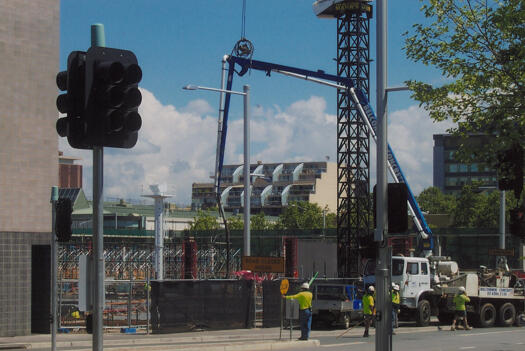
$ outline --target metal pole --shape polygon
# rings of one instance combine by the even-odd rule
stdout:
[[[500,202],[499,225],[499,234],[500,232],[499,241],[499,249],[505,249],[505,212],[505,191],[500,189]],[[503,255],[497,258],[498,262],[497,267],[504,269],[508,269],[507,262],[507,257]]]
[[[56,223],[56,203],[58,199],[58,187],[54,185],[51,189],[52,219],[51,246],[51,289],[51,337],[52,351],[56,351],[56,344],[57,322],[57,273],[58,269],[57,258],[57,245],[55,225]]]
[[[163,197],[161,196],[154,197],[155,205],[155,265],[156,275],[158,280],[164,280],[164,271],[163,267],[164,259],[163,245],[164,237],[164,227],[163,212],[164,210]]]
[[[243,85],[244,99],[244,256],[250,256],[250,202],[251,191],[250,186],[250,137],[249,114],[249,85]]]
[[[506,205],[505,192],[504,190],[500,190],[500,206],[499,221],[500,243],[500,249],[505,249],[505,215]]]
[[[95,351],[103,351],[103,321],[104,299],[104,279],[105,275],[104,268],[103,241],[103,153],[104,155],[103,147],[95,146],[93,149],[93,242],[95,282],[93,314],[93,326],[92,349]],[[105,47],[105,41],[104,26],[101,24],[93,24],[91,27],[91,46]]]
[[[131,329],[131,320],[132,318],[131,313],[132,315],[131,308],[131,304],[132,284],[132,270],[131,259],[128,263],[129,285],[128,293],[127,310],[127,316],[128,328]]]
[[[146,331],[147,335],[149,335],[150,323],[150,271],[148,266],[146,274],[146,283],[147,281],[146,290],[146,306],[147,312],[146,310],[147,324]]]
[[[374,238],[379,244],[376,274],[377,295],[376,308],[376,350],[391,351],[391,302],[388,283],[389,278],[388,249],[385,236],[388,232],[387,174],[387,100],[386,96],[387,80],[387,0],[377,0],[377,19],[376,23],[377,41],[377,103],[378,118],[377,131],[377,227]]]
[[[216,149],[215,182],[217,201],[219,208],[220,213],[223,218],[224,222],[225,229],[226,247],[226,279],[230,278],[230,262],[231,252],[230,233],[224,213],[224,207],[221,200],[221,194],[219,186],[220,175],[219,172],[220,146],[223,130],[224,106],[224,98],[223,94],[225,89],[225,84],[226,64],[228,55],[224,55],[222,61],[221,84],[220,100],[218,122],[217,148]]]

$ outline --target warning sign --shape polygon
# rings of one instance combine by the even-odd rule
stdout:
[[[276,273],[284,273],[284,258],[280,257],[262,257],[246,256],[242,256],[242,270],[249,270],[253,272]]]

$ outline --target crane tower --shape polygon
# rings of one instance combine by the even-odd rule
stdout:
[[[370,136],[366,125],[360,116],[357,107],[348,90],[338,90],[337,95],[337,252],[338,273],[340,277],[358,276],[361,259],[375,256],[373,239],[370,234],[371,204],[369,193],[370,185]],[[314,12],[318,18],[331,18],[337,20],[337,76],[353,79],[356,87],[361,89],[369,99],[370,88],[369,81],[370,64],[369,29],[372,12],[371,0],[317,0],[313,5]]]

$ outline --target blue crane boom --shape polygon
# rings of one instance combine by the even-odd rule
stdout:
[[[240,66],[239,76],[246,74],[250,69],[264,71],[268,77],[273,72],[311,81],[341,89],[349,89],[352,97],[357,106],[361,116],[367,125],[372,136],[376,141],[376,133],[377,119],[368,99],[361,89],[357,88],[351,79],[325,73],[323,70],[313,71],[272,63],[243,58],[235,56],[228,56],[227,60],[228,64],[228,73],[226,87],[228,91],[232,89],[233,79],[236,64]],[[414,196],[390,145],[388,143],[388,167],[395,182],[406,184],[408,191],[408,204],[415,223],[420,235],[423,240],[423,250],[430,253],[433,247],[432,233]],[[215,183],[217,194],[220,194],[220,174],[222,170],[227,130],[227,123],[229,111],[230,99],[230,94],[226,92],[225,96],[222,120],[222,129],[220,132],[220,138],[216,173],[215,177],[216,181]]]

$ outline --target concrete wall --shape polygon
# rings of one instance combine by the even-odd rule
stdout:
[[[319,277],[336,278],[338,277],[337,270],[337,244],[335,241],[315,240],[299,240],[297,249],[298,253],[298,260],[297,265],[299,274],[299,278],[311,278],[317,271]]]
[[[332,162],[333,163],[327,163],[327,171],[321,175],[321,178],[316,180],[315,189],[315,193],[309,195],[309,202],[318,204],[322,208],[328,207],[329,212],[336,213],[337,211],[337,164]]]
[[[2,143],[0,150],[0,275],[2,279],[0,286],[0,336],[28,335],[31,331],[31,248],[33,244],[50,244],[51,218],[50,194],[52,186],[58,185],[58,137],[54,126],[58,115],[55,103],[58,90],[54,81],[59,68],[59,0],[0,0],[0,76],[2,80],[0,87],[0,139]]]
[[[2,143],[0,150],[0,231],[17,232],[45,232],[51,229],[50,188],[58,184],[58,137],[55,129],[55,125],[58,114],[55,103],[58,91],[55,80],[59,67],[59,0],[1,0],[0,5],[0,76],[2,80],[0,87],[0,139]]]

